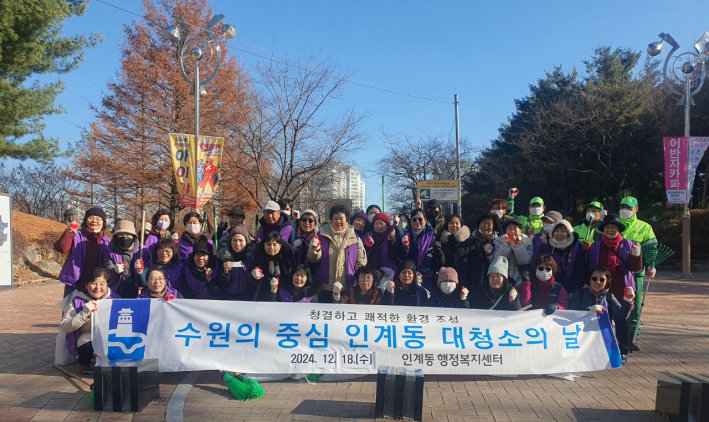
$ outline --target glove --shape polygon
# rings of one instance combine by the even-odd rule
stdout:
[[[365,246],[370,247],[372,247],[374,244],[374,240],[372,236],[368,235],[365,239]]]
[[[343,285],[339,282],[341,281],[338,281],[334,283],[333,288],[333,298],[337,301],[341,300],[340,299],[340,293],[343,287]]]
[[[145,222],[144,226],[144,230],[148,232],[151,232],[153,228],[152,224],[149,222]]]
[[[394,240],[395,238],[395,234],[394,230],[391,230],[387,237],[387,240]],[[394,227],[392,226],[391,228],[393,229]]]
[[[439,241],[435,241],[433,247],[435,250],[440,251],[442,247],[441,242]]]
[[[179,235],[177,233],[173,233],[171,236],[172,240],[173,239],[175,243],[178,243],[179,241]]]
[[[466,300],[469,292],[467,288],[466,287],[462,287],[460,297],[461,300]]]
[[[279,284],[279,280],[276,278],[272,278],[270,281],[271,290],[271,294],[275,294],[277,292]]]
[[[92,301],[93,302],[89,302],[85,303],[84,307],[82,311],[83,312],[85,312],[90,315],[92,313],[96,311],[97,311],[97,303]]]
[[[263,272],[259,267],[255,267],[252,271],[252,277],[257,280],[261,279],[263,276]]]
[[[293,210],[292,213],[295,220],[299,220],[300,218],[300,212],[296,210]]]
[[[508,197],[512,197],[513,198],[517,196],[519,192],[520,191],[516,188],[511,188],[508,192]]]
[[[585,241],[581,242],[584,251],[589,251],[591,246],[592,246],[592,242]]]
[[[493,253],[494,249],[493,245],[491,243],[487,243],[483,245],[483,249],[486,255],[489,255]]]
[[[116,265],[115,263],[115,269],[118,274],[122,274],[125,270],[125,264],[121,263],[117,263]]]
[[[544,312],[545,315],[552,315],[559,307],[558,303],[552,303],[547,306]]]
[[[606,215],[607,215],[607,211],[606,210],[602,210],[601,212],[600,210],[600,221],[603,221]]]
[[[79,229],[79,222],[77,221],[72,221],[69,225],[69,230],[75,233],[77,233]]]
[[[293,244],[293,247],[295,251],[299,251],[301,249],[302,245],[302,240],[300,239],[296,239]]]
[[[598,305],[598,304],[589,307],[589,310],[594,312],[598,315],[601,315],[605,310],[606,312],[606,307],[605,309],[602,305]]]
[[[648,277],[653,280],[656,274],[656,269],[653,267],[649,267],[651,268],[647,268],[646,273],[647,271]]]
[[[321,243],[317,235],[314,235],[313,238],[310,243],[310,248],[314,249],[316,251],[320,250],[321,244]]]
[[[144,269],[144,262],[141,257],[135,261],[134,266],[135,269],[138,274],[142,273],[142,272]]]
[[[631,255],[637,257],[641,256],[641,246],[636,242],[634,242],[631,248]]]
[[[422,274],[417,271],[415,275],[416,279],[416,283],[420,286],[422,285]]]
[[[385,284],[384,286],[387,291],[392,294],[394,293],[394,287],[395,285],[393,281],[392,280],[388,280]]]
[[[508,295],[509,302],[512,302],[517,298],[518,294],[515,288],[513,287],[511,287],[509,293],[509,297]]]
[[[170,302],[168,301],[172,300],[177,298],[175,296],[171,294],[168,294],[164,296],[164,300],[167,302]]]
[[[393,227],[397,227],[400,221],[400,220],[399,216],[395,214],[391,217],[392,225]]]
[[[624,289],[624,294],[623,299],[627,302],[632,303],[635,297],[635,293],[632,287],[628,286]]]
[[[403,236],[402,241],[403,246],[408,247],[410,243],[409,235],[407,234]]]

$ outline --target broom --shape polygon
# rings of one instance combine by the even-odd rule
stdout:
[[[245,401],[261,397],[264,393],[264,389],[258,382],[239,373],[235,373],[234,376],[225,371],[220,371],[222,379],[229,390],[236,399],[241,401]]]
[[[650,266],[654,268],[673,255],[674,255],[674,251],[665,245],[658,243],[656,248],[650,247],[653,245],[646,245],[641,248],[643,260],[643,264],[646,268]],[[645,300],[649,287],[651,278],[650,280],[649,277],[643,289],[641,304],[638,314],[638,322],[633,333],[631,347],[635,345],[641,323],[641,317],[645,304]]]

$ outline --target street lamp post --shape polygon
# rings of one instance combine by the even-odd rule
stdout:
[[[687,52],[674,55],[680,46],[669,34],[663,33],[659,34],[661,41],[650,43],[647,49],[648,54],[654,57],[661,53],[664,42],[672,46],[671,50],[664,61],[663,74],[664,84],[674,95],[679,96],[678,106],[684,106],[684,136],[690,138],[690,108],[694,103],[692,97],[700,91],[704,83],[708,61],[705,56],[709,55],[709,32],[705,32],[694,46],[696,52]],[[684,205],[683,222],[683,239],[682,278],[692,278],[691,269],[691,244],[689,203],[691,192],[692,180],[687,180],[687,197]],[[669,61],[674,57],[671,69],[668,73]]]
[[[180,66],[181,73],[184,79],[192,84],[191,92],[194,96],[194,126],[195,142],[193,152],[194,161],[193,171],[196,171],[200,130],[199,118],[200,108],[200,96],[207,93],[205,87],[215,78],[221,63],[221,47],[212,29],[221,23],[220,35],[226,39],[233,39],[236,35],[236,30],[234,26],[223,22],[225,15],[219,14],[214,16],[204,29],[200,29],[194,34],[190,36],[190,26],[179,16],[174,17],[176,24],[165,27],[165,34],[170,39],[178,41],[177,56]],[[204,67],[213,70],[202,82],[200,72],[200,62],[206,58],[206,64]],[[193,77],[188,76],[187,70],[191,67],[193,71]],[[207,34],[208,38],[204,37],[203,33]]]

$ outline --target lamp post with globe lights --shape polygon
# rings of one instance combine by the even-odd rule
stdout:
[[[673,47],[664,61],[663,74],[664,84],[673,94],[679,96],[678,106],[684,106],[685,115],[684,128],[684,136],[690,138],[690,107],[694,104],[692,97],[700,91],[704,83],[706,72],[706,67],[709,63],[709,32],[705,32],[694,45],[695,52],[687,52],[675,55],[680,46],[669,34],[663,33],[659,34],[660,41],[648,44],[647,53],[651,56],[657,56],[662,52],[663,41]],[[688,190],[683,212],[682,278],[692,278],[691,267],[690,215],[688,205],[691,194],[690,187],[692,183],[688,180],[687,186]],[[673,61],[670,69],[670,60]]]

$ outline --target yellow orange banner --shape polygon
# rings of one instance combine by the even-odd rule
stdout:
[[[208,202],[217,190],[219,181],[219,170],[221,165],[224,143],[224,138],[199,136],[199,142],[195,144],[195,136],[186,134],[169,134],[171,157],[179,195],[179,205],[198,209]]]

